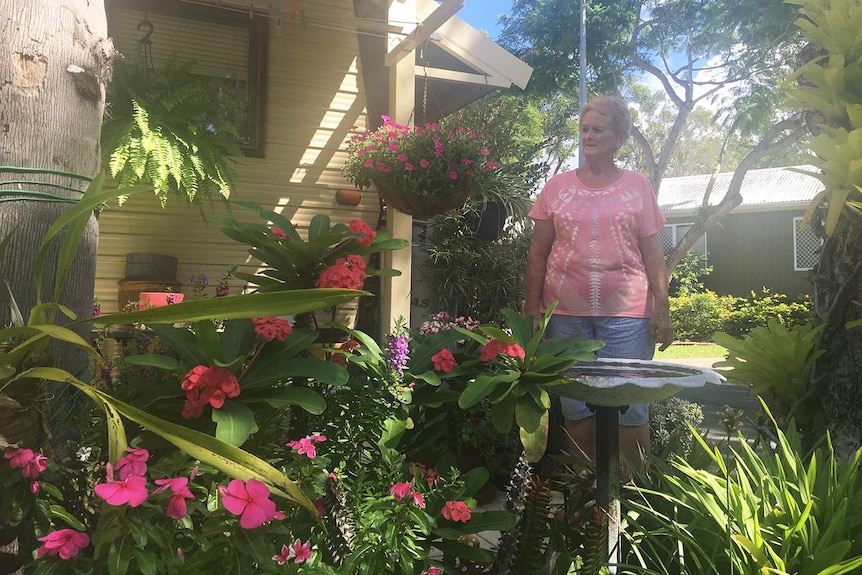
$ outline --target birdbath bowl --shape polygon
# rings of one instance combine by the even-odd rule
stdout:
[[[570,381],[545,388],[550,392],[563,397],[585,401],[596,412],[596,469],[597,505],[607,514],[607,552],[606,557],[611,573],[615,573],[618,562],[620,527],[620,473],[618,413],[634,403],[647,403],[668,398],[685,388],[701,387],[707,383],[721,384],[725,377],[711,370],[686,365],[648,360],[600,358],[594,362],[582,362],[565,371]]]

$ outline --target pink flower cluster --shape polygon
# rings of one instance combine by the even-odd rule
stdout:
[[[462,501],[447,501],[441,511],[442,516],[446,519],[456,522],[468,522],[472,516],[472,510]]]
[[[425,508],[424,496],[414,490],[413,481],[409,482],[397,483],[388,489],[388,493],[392,495],[395,501],[400,501],[405,498],[412,497],[414,504],[421,508]]]
[[[37,557],[40,558],[46,555],[57,555],[64,560],[68,560],[76,557],[81,549],[89,545],[90,539],[86,533],[79,532],[72,529],[61,529],[54,531],[38,539],[44,544],[37,551]]]
[[[525,358],[525,352],[523,348],[517,344],[508,344],[499,340],[489,339],[481,349],[479,358],[483,361],[490,361],[494,359],[500,354],[504,354],[514,358]]]
[[[287,442],[285,446],[297,451],[299,455],[305,455],[310,459],[316,458],[316,450],[315,443],[326,441],[326,437],[319,434],[312,434],[301,439]]]
[[[372,244],[373,238],[377,235],[376,231],[372,230],[368,224],[361,220],[357,219],[352,219],[349,223],[349,228],[350,232],[363,235],[357,240],[360,246],[368,247]]]
[[[419,477],[427,482],[429,487],[433,487],[438,484],[442,479],[436,469],[426,467],[419,463],[410,464],[409,473],[415,476],[417,470],[419,473]]]
[[[367,275],[365,271],[366,265],[362,257],[356,254],[351,254],[344,258],[338,258],[334,264],[322,272],[315,285],[319,288],[337,288],[361,290]]]
[[[435,370],[447,373],[451,372],[457,364],[452,352],[446,349],[442,349],[432,356],[433,365]]]
[[[34,480],[38,478],[41,473],[47,469],[48,460],[47,457],[40,453],[35,453],[29,449],[10,449],[4,454],[4,458],[9,460],[10,467],[13,469],[21,469],[22,477]]]
[[[159,479],[154,481],[159,487],[153,491],[154,495],[170,489],[171,493],[165,514],[172,519],[179,520],[187,514],[187,510],[186,499],[192,499],[195,497],[188,488],[189,478],[183,477]]]
[[[282,545],[281,553],[273,556],[272,559],[280,565],[284,565],[292,558],[296,564],[302,563],[314,556],[311,550],[311,541],[303,542],[297,538],[291,546]]]
[[[195,418],[202,416],[204,407],[208,404],[217,409],[222,407],[226,398],[236,397],[241,393],[236,376],[226,368],[214,365],[208,366],[198,365],[187,373],[181,385],[182,389],[186,391],[186,400],[183,406],[181,414],[184,419]]]
[[[441,331],[449,330],[455,327],[460,327],[472,331],[476,331],[481,323],[469,317],[459,316],[454,319],[445,311],[440,311],[431,315],[428,321],[423,322],[419,329],[420,335],[426,335],[440,332]]]
[[[292,329],[288,321],[274,317],[268,317],[264,318],[253,318],[254,328],[255,333],[262,339],[268,342],[277,339],[282,343],[292,333]]]
[[[427,569],[422,571],[419,575],[442,575],[445,570],[441,567],[432,566]]]
[[[271,520],[280,520],[284,518],[284,514],[276,510],[276,504],[270,499],[270,489],[262,482],[251,477],[246,483],[239,479],[231,480],[227,487],[221,485],[218,489],[222,504],[229,513],[240,517],[240,526],[244,529],[256,528]]]

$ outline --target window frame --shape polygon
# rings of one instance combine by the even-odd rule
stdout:
[[[671,231],[673,247],[674,245],[675,247],[683,235],[678,233],[678,228],[691,228],[694,224],[694,222],[684,222],[670,223],[666,222],[662,229],[669,228]],[[703,240],[703,250],[702,254],[707,258],[704,264],[708,266],[708,240],[707,233],[704,233],[701,239]],[[667,252],[662,245],[663,250],[666,256]]]
[[[249,142],[238,145],[246,157],[265,157],[265,133],[267,92],[268,82],[267,71],[269,44],[269,19],[266,13],[255,11],[252,18],[247,11],[240,12],[211,5],[194,4],[180,1],[150,0],[110,0],[106,6],[110,22],[110,10],[115,9],[125,9],[157,13],[162,15],[222,25],[234,26],[247,29],[249,41],[248,61],[247,66],[249,94],[248,123],[250,129]]]

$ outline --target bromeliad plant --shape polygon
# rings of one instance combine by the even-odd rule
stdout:
[[[269,211],[254,203],[239,202],[235,204],[255,211],[270,225],[240,222],[233,218],[213,218],[223,225],[222,232],[232,239],[250,246],[249,254],[264,264],[264,268],[255,274],[236,273],[238,278],[254,283],[262,293],[295,289],[330,288],[362,289],[365,279],[370,276],[398,276],[401,272],[391,269],[376,269],[367,266],[366,258],[375,253],[404,249],[409,243],[402,239],[392,239],[387,230],[373,230],[363,221],[354,218],[349,224],[333,223],[327,215],[315,215],[310,222],[307,240],[303,240],[294,225],[280,213]]]

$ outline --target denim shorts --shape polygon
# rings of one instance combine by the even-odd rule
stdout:
[[[553,314],[549,321],[546,332],[546,337],[555,338],[563,338],[580,333],[591,339],[605,341],[605,346],[595,352],[597,357],[652,360],[655,350],[655,345],[650,332],[650,318],[572,316]],[[629,426],[637,426],[647,424],[649,420],[649,404],[632,404],[619,418],[620,425]],[[583,419],[594,415],[593,411],[582,401],[565,398],[561,398],[562,413],[566,419],[573,420]]]

